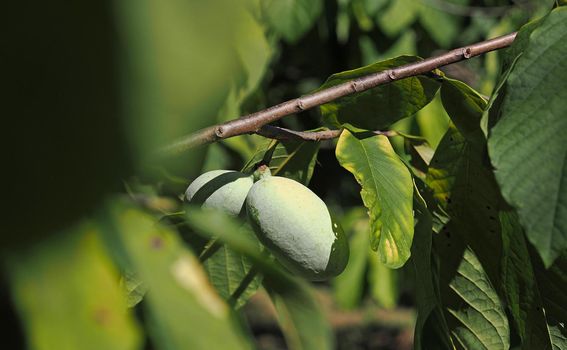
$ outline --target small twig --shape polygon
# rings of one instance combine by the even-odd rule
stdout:
[[[339,137],[343,129],[312,131],[296,131],[276,126],[266,125],[261,128],[255,133],[264,137],[279,140],[289,140],[312,141],[316,141],[327,140]],[[390,137],[399,135],[399,133],[393,130],[386,131],[373,131],[377,135],[384,135]]]
[[[239,135],[257,132],[264,126],[285,116],[304,111],[354,93],[365,91],[378,86],[402,79],[427,73],[444,66],[471,58],[485,53],[510,46],[514,40],[517,33],[510,34],[456,49],[440,55],[384,71],[374,73],[294,99],[228,122],[203,129],[187,136],[161,150],[164,154],[176,154],[197,146]]]

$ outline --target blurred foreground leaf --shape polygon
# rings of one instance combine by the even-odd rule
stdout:
[[[270,26],[277,34],[282,36],[287,41],[292,43],[298,40],[305,32],[311,28],[315,21],[320,15],[323,5],[321,0],[261,0],[263,13]]]
[[[127,307],[125,295],[119,285],[119,275],[105,251],[100,238],[101,226],[93,222],[82,222],[76,226],[31,248],[20,250],[9,255],[6,262],[14,303],[23,323],[27,339],[27,346],[31,349],[45,350],[58,349],[139,349],[143,342],[133,314]]]
[[[155,218],[125,202],[117,200],[108,204],[107,217],[109,229],[105,231],[105,238],[117,262],[126,270],[134,272],[141,281],[146,284],[148,290],[142,303],[147,311],[149,331],[155,346],[161,349],[203,349],[218,348],[247,349],[251,347],[233,316],[230,309],[211,286],[200,263],[182,243],[176,234],[168,228],[159,224]]]

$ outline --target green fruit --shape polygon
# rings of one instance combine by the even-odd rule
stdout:
[[[224,170],[213,170],[205,173],[196,178],[188,187],[185,194],[186,200],[190,203],[200,205],[205,208],[213,208],[222,210],[231,215],[238,216],[242,211],[247,194],[253,183],[253,177],[236,171]]]
[[[323,280],[341,273],[347,264],[349,253],[348,242],[339,224],[334,222],[324,202],[308,188],[291,179],[263,174],[250,190],[246,199],[246,205],[248,216],[260,241],[270,249],[279,262],[293,272],[301,275],[311,280]]]

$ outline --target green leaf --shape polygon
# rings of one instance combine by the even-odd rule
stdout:
[[[287,177],[297,181],[307,186],[313,174],[314,169],[319,147],[319,142],[311,142],[291,140],[281,141],[265,140],[258,148],[256,152],[247,163],[244,167],[242,171],[248,171],[252,170],[254,165],[263,159],[264,155],[273,147],[275,147],[269,165],[272,175]]]
[[[539,280],[545,278],[546,271],[535,271],[532,263],[524,233],[515,214],[509,211],[501,211],[500,216],[503,245],[502,268],[502,287],[507,304],[518,332],[522,341],[522,349],[552,349],[551,341],[548,331],[546,317],[542,304],[541,292],[545,293],[547,288],[538,286]],[[550,289],[550,295],[555,294]],[[538,280],[535,276],[541,276]]]
[[[536,29],[543,18],[529,22],[522,27],[518,32],[512,46],[504,51],[502,62],[502,72],[498,82],[491,95],[489,103],[483,114],[481,122],[481,127],[485,135],[488,136],[488,133],[500,118],[501,114],[502,103],[506,94],[508,77],[513,70],[517,61],[529,43],[529,38],[534,29]]]
[[[567,47],[564,43],[564,39],[567,34],[567,8],[557,8],[530,35],[529,44],[517,62],[507,81],[507,92],[502,105],[502,117],[491,131],[489,139],[489,150],[496,177],[507,201],[516,208],[529,240],[537,249],[547,267],[567,248],[567,190],[567,143],[564,138],[567,133],[567,103],[567,91],[564,87],[564,83],[567,78],[567,63],[564,58],[567,54]]]
[[[417,76],[404,79],[370,89],[366,91],[347,96],[321,106],[320,110],[326,122],[338,126],[348,123],[360,128],[371,130],[383,130],[398,120],[411,116],[421,109],[431,101],[439,87],[439,83],[435,80],[422,76]],[[399,57],[376,63],[357,69],[334,74],[327,79],[320,89],[328,88],[373,73],[384,71],[388,69],[421,60],[420,58],[413,56],[399,56]]]
[[[448,349],[454,349],[449,333],[447,322],[444,315],[439,292],[438,279],[434,262],[432,259],[432,217],[424,202],[416,197],[415,204],[416,216],[415,235],[412,247],[412,257],[410,260],[412,264],[415,281],[416,299],[416,303],[418,315],[416,322],[414,337],[414,348],[417,350],[433,348]]]
[[[486,140],[480,126],[480,122],[485,101],[473,90],[461,82],[445,80],[441,90],[442,102],[450,117],[459,129],[451,126],[439,145],[429,167],[426,182],[433,190],[433,194],[441,210],[447,213],[455,225],[455,234],[460,235],[473,250],[482,263],[485,270],[495,284],[499,284],[499,265],[502,248],[498,218],[499,208],[503,205],[497,184],[486,159]]]
[[[369,210],[371,233],[371,245],[374,250],[378,250],[381,262],[392,268],[399,268],[406,262],[410,255],[411,244],[413,237],[413,217],[412,204],[413,184],[410,172],[394,151],[387,137],[379,135],[360,133],[354,134],[344,129],[339,139],[336,149],[336,156],[341,166],[353,174],[362,188],[361,194],[364,204]]]
[[[552,346],[553,350],[562,350],[567,349],[567,332],[565,328],[564,324],[556,321],[550,324],[548,328],[550,336],[552,340]]]
[[[264,284],[274,301],[288,347],[292,349],[330,349],[334,346],[331,330],[322,313],[311,291],[305,282],[290,275],[279,268],[261,252],[256,241],[245,235],[238,235],[232,234],[238,231],[240,226],[234,219],[219,211],[205,210],[189,207],[186,213],[187,223],[195,229],[198,233],[211,238],[216,237],[235,251],[249,258],[264,276]]]
[[[459,348],[470,349],[510,349],[510,329],[504,308],[496,291],[491,283],[480,262],[476,256],[459,235],[452,234],[461,225],[450,221],[439,234],[434,236],[434,247],[436,254],[440,259],[439,283],[442,303],[446,311],[445,313],[453,342],[460,345]]]
[[[409,28],[419,15],[419,3],[412,0],[397,0],[395,1],[390,1],[390,6],[384,11],[378,12],[377,20],[383,32],[390,37],[396,36]]]
[[[487,101],[476,91],[461,81],[445,78],[441,90],[441,101],[447,113],[459,131],[467,140],[470,143],[484,147],[486,141],[481,129],[480,124],[483,112],[487,105]]]
[[[205,349],[227,347],[238,349],[247,349],[251,346],[242,333],[232,314],[230,309],[218,295],[210,284],[197,258],[193,256],[189,250],[185,248],[177,235],[167,227],[160,225],[154,217],[145,213],[125,202],[117,200],[109,204],[106,214],[108,228],[105,232],[105,238],[109,247],[113,250],[115,258],[125,269],[133,272],[147,286],[148,291],[144,298],[143,305],[147,312],[150,333],[155,344],[164,349]]]
[[[540,290],[546,315],[549,319],[563,322],[562,331],[566,335],[565,323],[567,320],[567,295],[564,290],[567,290],[567,252],[559,257],[549,269],[545,269],[541,264],[535,264],[535,269],[534,274],[540,287]]]
[[[369,282],[370,294],[377,304],[387,309],[391,309],[397,306],[397,301],[399,296],[398,279],[398,275],[399,271],[386,267],[380,260],[378,255],[373,252],[368,252],[369,269],[368,282]]]
[[[443,107],[439,94],[437,94],[435,98],[426,106],[418,112],[415,118],[421,134],[427,141],[430,146],[435,150],[447,130],[449,123],[449,118]]]
[[[448,48],[454,40],[461,32],[460,23],[461,21],[459,17],[442,10],[433,7],[424,1],[419,1],[421,2],[419,10],[419,21],[433,40],[440,46],[444,48]]]
[[[131,272],[125,272],[120,280],[120,284],[126,293],[127,299],[127,303],[128,307],[133,307],[140,303],[143,299],[147,291],[147,286],[141,281]]]
[[[450,326],[454,340],[465,348],[478,349],[501,349],[505,350],[510,349],[509,326],[505,311],[496,292],[488,279],[478,259],[470,249],[466,249],[459,264],[456,274],[449,284],[451,297],[459,301],[454,304],[448,304],[448,313],[453,316]]]
[[[501,287],[499,291],[506,301],[524,348],[549,348],[550,344],[546,330],[546,323],[542,310],[537,306],[541,304],[527,249],[522,244],[524,239],[522,231],[514,222],[510,216],[509,209],[500,196],[497,184],[485,158],[486,149],[485,138],[479,123],[486,102],[471,89],[462,83],[447,80],[441,91],[443,103],[450,116],[460,129],[451,127],[441,142],[433,159],[428,174],[428,181],[440,206],[448,212],[452,220],[450,228],[444,231],[465,240],[475,253],[493,284]]]
[[[369,248],[369,235],[370,229],[368,221],[368,216],[365,209],[360,206],[349,211],[341,220],[341,226],[345,229],[345,233],[349,235],[349,247],[350,251],[348,264],[342,273],[332,280],[334,297],[340,307],[346,309],[353,309],[357,307],[362,299],[365,280],[367,261],[369,256],[368,252]]]
[[[265,283],[266,288],[269,292],[278,313],[278,318],[284,334],[288,347],[293,350],[326,349],[333,349],[333,341],[332,332],[315,298],[313,291],[302,285],[297,282],[293,283],[291,279],[267,279]]]
[[[261,0],[262,9],[265,19],[273,30],[284,38],[287,42],[292,43],[296,41],[306,32],[310,29],[320,15],[323,5],[321,0]]]
[[[95,222],[82,222],[61,234],[37,244],[32,248],[15,251],[6,258],[6,265],[15,306],[22,320],[27,339],[27,347],[34,349],[134,349],[142,347],[142,339],[133,314],[127,309],[126,298],[118,283],[119,275],[105,251],[99,236],[101,229]]]
[[[204,266],[211,282],[219,293],[225,300],[229,300],[237,308],[243,306],[250,297],[255,294],[261,283],[261,279],[257,274],[250,261],[244,256],[235,252],[224,244],[219,244],[213,241],[212,245],[210,249],[215,250],[204,258]],[[254,234],[248,224],[243,224],[238,233],[247,235],[254,238]]]

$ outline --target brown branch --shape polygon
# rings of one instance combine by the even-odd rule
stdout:
[[[339,137],[343,129],[314,131],[297,131],[270,125],[265,125],[256,132],[255,133],[261,136],[268,138],[280,140],[290,140],[313,141],[327,140]],[[373,133],[377,135],[384,135],[390,137],[399,135],[396,131],[392,130],[386,131],[374,131]]]
[[[234,136],[259,132],[263,126],[288,115],[304,111],[348,95],[363,91],[398,80],[430,72],[435,69],[489,52],[510,46],[518,33],[514,33],[449,51],[443,54],[398,67],[360,77],[351,81],[347,82],[294,99],[279,104],[257,112],[224,123],[199,130],[162,149],[163,152],[171,154],[179,153],[191,148]]]

